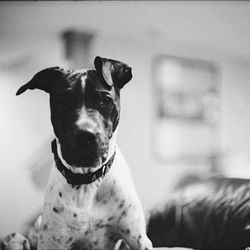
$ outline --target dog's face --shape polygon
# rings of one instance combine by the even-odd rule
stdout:
[[[95,69],[89,70],[68,71],[57,67],[46,69],[36,74],[28,83],[24,85],[18,90],[17,95],[21,94],[28,89],[42,89],[50,94],[50,98],[51,120],[55,134],[60,143],[62,156],[65,161],[72,166],[79,167],[95,167],[107,158],[109,147],[109,141],[119,122],[120,106],[120,89],[132,78],[131,69],[125,63],[99,57],[95,57]]]

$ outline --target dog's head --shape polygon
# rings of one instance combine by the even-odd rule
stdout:
[[[109,141],[119,122],[120,106],[120,90],[132,77],[131,68],[121,62],[96,56],[94,63],[96,69],[86,70],[65,70],[59,67],[53,67],[45,69],[39,72],[27,83],[18,89],[17,95],[19,95],[28,89],[40,89],[50,94],[50,99],[51,121],[53,126],[54,132],[60,143],[62,157],[69,165],[77,167],[95,167],[101,162],[106,160],[109,148]]]

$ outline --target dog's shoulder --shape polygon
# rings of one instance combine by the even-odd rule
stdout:
[[[132,177],[131,173],[130,168],[121,151],[117,145],[116,147],[116,154],[114,162],[109,172],[105,178],[99,190],[112,190],[111,194],[112,193],[121,199],[124,199],[129,202],[133,199],[133,203],[139,201],[134,183]]]
[[[133,181],[132,180],[130,168],[121,151],[117,145],[116,147],[116,153],[114,161],[109,173],[108,173],[107,177],[107,181],[110,182],[112,182],[119,183],[119,185],[124,185],[126,186],[131,183],[132,185]]]

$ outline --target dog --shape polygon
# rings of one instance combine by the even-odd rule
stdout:
[[[52,142],[52,150],[55,162],[53,167],[45,197],[41,221],[39,225],[38,250],[67,250],[71,249],[88,250],[108,250],[118,248],[123,245],[132,250],[152,250],[152,244],[146,234],[146,224],[142,208],[134,187],[128,166],[116,144],[117,127],[119,122],[120,112],[120,91],[132,78],[132,71],[130,67],[122,62],[97,56],[94,61],[94,68],[86,70],[66,70],[58,67],[47,68],[39,72],[27,83],[18,89],[16,94],[20,95],[27,90],[40,89],[50,94],[50,105],[51,121],[55,136]],[[10,242],[22,245],[24,250],[28,248],[26,239],[16,233],[4,243],[5,249],[11,249]],[[122,240],[126,244],[121,244]]]

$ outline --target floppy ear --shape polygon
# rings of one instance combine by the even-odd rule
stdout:
[[[39,89],[44,91],[46,92],[50,92],[50,91],[53,86],[53,85],[60,76],[63,75],[63,69],[59,67],[50,67],[52,68],[47,68],[39,72],[27,83],[19,88],[16,94],[17,95],[19,95],[26,91],[27,89],[31,89],[31,90],[35,89]]]
[[[100,72],[102,75],[105,81],[110,87],[114,85],[115,86],[116,86],[120,89],[127,83],[132,79],[132,69],[127,65],[125,63],[109,59],[103,58],[97,56],[94,61],[94,63],[96,70]]]

